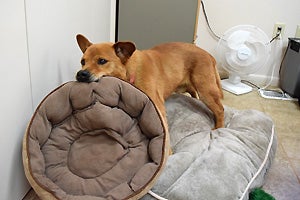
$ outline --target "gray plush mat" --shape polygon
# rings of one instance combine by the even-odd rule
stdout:
[[[277,145],[273,122],[268,116],[261,112],[254,110],[236,110],[225,106],[225,128],[214,130],[210,130],[214,126],[213,115],[202,102],[179,94],[170,97],[166,103],[171,144],[173,151],[173,155],[169,156],[166,166],[162,174],[151,191],[158,195],[163,199],[176,200],[225,200],[248,199],[248,193],[254,188],[262,186],[265,175],[275,155]],[[142,200],[157,199],[148,194]]]

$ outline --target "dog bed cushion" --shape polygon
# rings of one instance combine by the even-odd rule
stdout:
[[[265,175],[275,155],[277,145],[273,122],[268,116],[261,112],[254,110],[237,110],[225,106],[225,128],[220,128],[216,130],[211,130],[214,126],[213,115],[203,103],[192,98],[177,94],[170,97],[166,103],[171,145],[173,151],[173,155],[169,156],[166,166],[163,172],[152,189],[152,195],[146,194],[142,200],[156,199],[153,196],[158,195],[159,199],[180,200],[244,200],[248,199],[248,193],[254,188],[262,186]]]
[[[142,92],[128,83],[114,77],[103,77],[97,82],[87,83],[69,82],[59,87],[52,92],[40,103],[31,120],[23,140],[23,161],[26,176],[33,188],[41,199],[101,200],[106,199],[137,199],[144,195],[153,185],[163,169],[168,153],[168,136],[166,126],[163,121],[160,114],[150,99]]]

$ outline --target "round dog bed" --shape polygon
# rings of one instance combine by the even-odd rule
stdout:
[[[147,95],[131,85],[119,79],[111,77],[103,77],[97,82],[87,83],[69,82],[59,87],[52,92],[40,103],[33,116],[26,131],[23,142],[23,160],[26,177],[37,194],[41,199],[103,200],[108,199],[138,199],[148,192],[153,185],[163,169],[168,153],[168,136],[166,127],[159,112]]]
[[[225,106],[225,127],[213,130],[214,124],[214,118],[212,112],[201,102],[193,98],[178,94],[174,94],[166,102],[166,106],[170,136],[170,141],[173,153],[168,158],[166,166],[151,191],[161,199],[178,200],[247,200],[249,197],[249,192],[254,189],[263,185],[265,175],[270,167],[276,151],[277,143],[273,122],[265,113],[255,110],[238,110]],[[142,199],[145,200],[154,200],[153,195],[146,194]]]

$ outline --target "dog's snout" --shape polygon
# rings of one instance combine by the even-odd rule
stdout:
[[[77,81],[82,82],[90,82],[90,77],[91,75],[89,71],[85,70],[80,70],[79,72],[78,70],[76,77]]]

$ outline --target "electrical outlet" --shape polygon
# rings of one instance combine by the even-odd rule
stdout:
[[[281,28],[281,35],[276,39],[281,39],[283,36],[285,29],[285,24],[283,23],[276,23],[275,25],[274,23],[273,36],[274,38],[277,34],[278,30],[278,28]]]
[[[297,25],[296,33],[295,34],[295,38],[300,38],[300,25]]]

